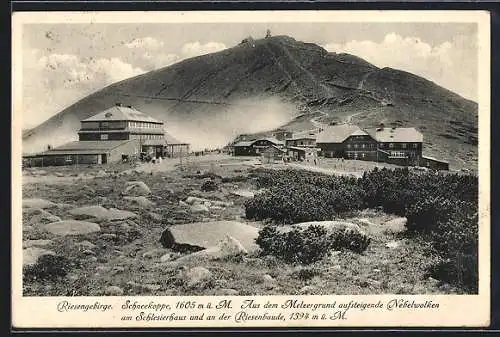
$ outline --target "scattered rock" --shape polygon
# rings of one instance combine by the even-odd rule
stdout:
[[[271,289],[275,287],[277,282],[276,281],[272,276],[268,274],[264,274],[262,277],[262,281],[264,285],[267,289]]]
[[[385,245],[387,248],[394,249],[398,248],[401,244],[401,242],[399,241],[391,241],[385,244],[387,245]]]
[[[353,219],[357,222],[368,227],[372,227],[376,225],[372,223],[369,219],[363,218],[356,218],[358,219]]]
[[[142,256],[144,258],[150,259],[155,258],[162,256],[165,252],[165,249],[154,249],[143,253]]]
[[[127,186],[123,192],[122,193],[123,195],[136,196],[146,196],[152,193],[150,189],[144,182],[140,181],[132,181],[127,183],[126,187]]]
[[[95,253],[91,250],[87,249],[82,252],[82,253],[86,255],[95,255]]]
[[[23,266],[30,266],[36,264],[38,260],[41,256],[48,255],[56,255],[54,251],[45,249],[43,248],[35,247],[31,247],[29,248],[23,249]]]
[[[175,256],[173,256],[175,255],[171,253],[167,253],[162,256],[161,255],[160,261],[163,262],[169,262],[173,260]]]
[[[96,175],[97,178],[102,178],[107,177],[110,175],[103,170],[100,170]]]
[[[178,277],[184,281],[189,287],[194,286],[198,284],[211,278],[212,274],[209,270],[203,267],[199,266],[198,267],[194,267],[186,270],[181,270],[179,273]]]
[[[216,200],[211,200],[194,196],[189,196],[185,201],[186,203],[190,205],[199,204],[203,204],[206,202],[210,202],[211,205],[226,207],[233,205],[233,203],[231,202],[227,202]]]
[[[216,246],[212,247],[186,255],[175,260],[175,264],[185,265],[189,264],[193,262],[199,262],[205,260],[212,260],[216,259],[243,254],[247,254],[247,251],[239,241],[228,235],[224,239],[219,242]]]
[[[53,234],[62,236],[71,235],[87,234],[101,231],[100,230],[100,226],[97,224],[92,222],[73,220],[64,220],[43,225],[43,229]]]
[[[165,248],[175,249],[184,246],[192,246],[202,248],[208,248],[217,246],[219,242],[225,239],[227,235],[238,241],[244,248],[248,252],[252,252],[258,249],[258,245],[254,242],[258,235],[259,229],[249,225],[234,221],[214,221],[212,222],[198,222],[171,226],[165,229],[161,237],[160,241]]]
[[[222,288],[216,290],[215,296],[235,296],[239,295],[239,291],[236,290],[231,288]]]
[[[151,212],[149,213],[148,214],[148,215],[151,219],[152,220],[156,222],[162,222],[163,220],[163,219],[162,215],[152,212]]]
[[[107,239],[113,239],[117,238],[117,235],[113,233],[105,233],[101,235],[102,238]]]
[[[23,242],[23,246],[24,248],[37,247],[45,247],[53,244],[53,241],[51,240],[47,240],[39,239],[37,240],[27,240]]]
[[[105,295],[110,296],[120,296],[124,294],[123,289],[117,286],[109,286],[105,288],[104,293]]]
[[[33,224],[46,224],[52,222],[61,221],[61,218],[52,214],[48,212],[43,209],[33,208],[26,208],[24,213],[25,213],[27,218],[29,218],[29,222]]]
[[[187,203],[181,200],[179,201],[179,205],[184,207],[188,207],[191,206]]]
[[[99,205],[95,205],[91,206],[86,206],[75,208],[69,211],[69,214],[80,217],[85,218],[89,218],[104,219],[106,218],[108,214],[108,210],[105,208]]]
[[[246,198],[253,198],[255,195],[255,193],[251,191],[245,190],[236,190],[229,192],[234,195],[239,196]]]
[[[139,217],[134,213],[129,211],[116,209],[111,207],[108,211],[107,218],[103,219],[104,220],[111,220],[109,221],[118,220],[124,220]]]
[[[405,230],[405,227],[407,222],[407,218],[405,217],[401,217],[385,222],[384,225],[387,229],[389,229],[395,232],[401,231]]]
[[[97,246],[96,245],[86,240],[76,243],[75,245],[83,249],[93,249]]]
[[[128,211],[111,208],[109,210],[103,207],[98,205],[92,206],[87,206],[76,208],[68,212],[72,215],[84,218],[90,218],[96,221],[104,221],[123,220],[131,218],[136,218],[137,216],[135,213]]]
[[[310,285],[306,285],[299,290],[299,294],[308,295],[315,293],[317,290],[318,289],[314,286]]]
[[[136,196],[138,197],[130,196],[126,196],[125,195],[124,200],[130,201],[132,205],[143,208],[149,208],[154,206],[156,204],[155,203],[149,200],[144,196]]]
[[[29,208],[44,209],[54,207],[56,206],[56,204],[50,201],[44,199],[36,198],[28,198],[22,200],[22,204],[23,208]]]
[[[191,206],[190,209],[193,213],[208,212],[210,212],[209,211],[208,207],[202,204],[195,204]]]

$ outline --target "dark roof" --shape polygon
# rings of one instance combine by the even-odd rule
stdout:
[[[425,155],[422,155],[422,158],[425,159],[433,161],[442,163],[449,164],[449,162],[429,156]]]
[[[412,127],[410,128],[397,128],[385,127],[383,128],[374,128],[366,129],[367,133],[379,142],[423,142],[423,135],[419,131]]]
[[[298,151],[309,152],[318,152],[319,150],[318,148],[308,147],[299,147],[291,146],[287,148],[289,149]]]
[[[85,119],[81,122],[100,121],[135,121],[140,122],[159,123],[163,124],[163,122],[155,119],[131,107],[121,106],[116,105]]]
[[[354,133],[359,134],[363,132],[358,126],[349,124],[341,124],[329,126],[319,133],[316,139],[316,143],[341,143],[347,138]]]
[[[78,154],[98,154],[105,153],[111,150],[124,144],[135,140],[119,140],[115,141],[75,141],[71,142],[41,153],[41,155],[55,155]]]

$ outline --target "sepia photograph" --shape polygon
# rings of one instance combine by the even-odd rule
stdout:
[[[284,20],[276,13],[263,19],[220,19],[197,20],[140,20],[102,20],[90,14],[73,21],[64,16],[21,22],[13,43],[17,46],[13,127],[19,128],[19,183],[12,188],[20,194],[19,219],[14,219],[13,241],[19,247],[20,297],[223,296],[396,295],[479,295],[481,268],[490,262],[479,258],[480,228],[488,232],[489,223],[480,224],[490,205],[480,206],[481,181],[490,171],[481,171],[479,161],[489,163],[489,149],[482,153],[479,146],[489,135],[489,124],[481,124],[481,95],[490,88],[480,83],[481,61],[478,19],[451,20],[410,16],[402,20],[393,15],[387,20],[354,19]],[[399,307],[434,308],[435,303],[415,297]]]

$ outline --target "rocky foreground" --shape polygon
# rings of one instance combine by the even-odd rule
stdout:
[[[424,275],[427,260],[419,243],[398,237],[404,229],[405,219],[374,211],[364,211],[351,218],[320,223],[327,229],[355,230],[370,238],[371,244],[363,254],[335,251],[320,261],[306,266],[287,264],[271,256],[262,256],[255,240],[265,223],[246,221],[244,203],[260,191],[255,188],[248,174],[250,169],[241,166],[199,165],[166,173],[147,174],[132,170],[124,173],[102,170],[93,174],[75,176],[71,183],[27,184],[23,185],[23,243],[24,295],[84,295],[250,295],[273,294],[356,294],[391,293],[441,293],[454,292],[450,287]],[[294,228],[305,228],[311,224],[295,224]],[[74,172],[64,172],[61,177],[72,176]]]

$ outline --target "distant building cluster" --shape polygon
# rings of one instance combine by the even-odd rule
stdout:
[[[164,123],[141,112],[131,106],[127,106],[117,103],[116,105],[81,121],[81,126],[78,132],[79,140],[59,146],[38,154],[22,157],[28,166],[51,166],[81,164],[104,164],[128,160],[132,158],[155,158],[176,157],[189,152],[189,144],[178,141],[167,133],[164,129]]]
[[[421,166],[439,170],[448,170],[450,166],[447,162],[430,157],[422,155],[423,145],[423,135],[413,127],[406,128],[400,127],[385,127],[382,123],[379,127],[363,129],[353,124],[340,124],[338,125],[331,125],[323,129],[317,130],[305,131],[294,133],[290,131],[281,129],[275,131],[272,138],[263,138],[248,140],[241,140],[231,145],[231,153],[236,156],[261,156],[270,158],[281,159],[285,157],[289,160],[301,161],[313,159],[319,156],[327,158],[337,158],[381,162],[404,166]]]

